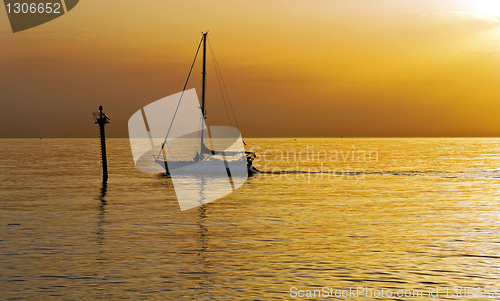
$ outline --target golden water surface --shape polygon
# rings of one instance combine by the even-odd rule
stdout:
[[[500,282],[500,139],[292,139],[246,139],[247,147],[259,151],[254,166],[268,173],[251,178],[236,192],[204,206],[180,212],[171,179],[154,174],[144,174],[135,170],[127,139],[108,139],[109,166],[110,178],[106,187],[102,188],[99,147],[97,139],[0,139],[0,299],[118,300],[189,300],[354,299],[343,297],[293,297],[290,289],[302,290],[305,296],[308,290],[363,288],[395,292],[411,290],[424,292],[421,299],[436,300],[428,295],[429,290],[440,290],[439,299],[445,299],[444,288],[450,288],[448,300],[482,300],[491,298],[469,295],[451,296],[453,287],[470,287],[490,293]],[[387,297],[383,300],[408,300],[413,298]],[[358,299],[372,300],[361,294]],[[500,291],[492,297],[500,298]]]

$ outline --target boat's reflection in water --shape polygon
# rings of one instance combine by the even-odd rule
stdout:
[[[199,230],[199,235],[198,239],[199,243],[198,259],[201,269],[199,274],[200,276],[200,288],[205,291],[200,293],[208,296],[209,279],[211,267],[210,263],[208,259],[207,249],[209,246],[209,240],[208,229],[206,225],[207,214],[208,214],[206,205],[203,205],[196,209],[199,211],[199,218],[197,222]]]
[[[171,176],[171,178],[180,209],[182,211],[191,209],[211,202],[230,194],[242,185],[246,181],[247,177],[228,177],[228,176],[224,169],[224,174],[202,175],[192,176],[194,175],[177,175]]]
[[[211,275],[213,268],[210,258],[210,230],[208,225],[210,225],[210,205],[205,204],[204,201],[213,199],[215,196],[219,196],[221,191],[227,191],[228,178],[223,176],[190,176],[186,175],[182,176],[176,176],[175,179],[177,192],[174,187],[171,177],[165,174],[159,175],[166,180],[163,183],[169,198],[174,197],[176,193],[179,197],[178,187],[181,187],[181,192],[183,200],[189,200],[200,199],[195,205],[192,201],[187,201],[179,204],[178,214],[182,214],[180,210],[184,207],[196,205],[199,208],[190,208],[188,212],[197,212],[196,216],[197,236],[192,238],[197,242],[195,248],[199,269],[195,271],[200,285],[196,288],[198,295],[210,295]],[[247,178],[235,179],[230,178],[231,181],[245,181]],[[212,233],[215,230],[211,229]]]

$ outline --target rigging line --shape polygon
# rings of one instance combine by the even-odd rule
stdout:
[[[214,61],[214,66],[216,73],[220,90],[221,90],[221,94],[224,102],[226,111],[230,125],[232,126],[231,119],[227,107],[226,99],[227,97],[229,103],[230,103],[229,94],[228,96],[227,89],[226,91],[223,86],[223,80],[222,75],[218,66],[218,64],[211,44],[209,40],[209,46],[211,51],[212,57],[213,63]],[[235,121],[237,125],[237,121],[233,111],[233,117]],[[224,94],[224,90],[225,90],[225,93]]]
[[[222,84],[223,87],[230,106],[231,112],[232,110],[233,117],[235,120],[237,126],[239,129],[238,119],[237,121],[236,115],[234,112],[234,110],[228,93],[227,90],[225,83],[222,76],[222,73],[219,66],[216,58],[214,54],[213,57],[217,71],[220,75],[220,77]],[[213,53],[213,50],[209,39],[209,45],[212,51]]]
[[[212,151],[212,155],[209,155],[209,157],[213,155],[213,148],[214,150],[213,141],[212,139],[210,127],[208,125],[205,120],[207,119],[207,115],[206,100],[204,110],[205,114],[202,113],[202,121],[205,121],[205,126],[206,132],[205,130],[202,131],[202,135],[204,135],[205,131],[207,134],[207,140],[209,140],[209,145],[211,146],[207,147]],[[209,87],[208,82],[209,81],[208,72],[206,72],[205,75],[205,95],[208,95],[208,91]],[[206,147],[205,143],[202,144]],[[208,38],[207,36],[207,40],[208,42]]]
[[[219,87],[221,83],[221,81],[225,92],[225,96],[223,91],[222,93],[222,99],[224,99],[224,104],[226,107],[226,113],[227,111],[227,106],[226,101],[224,97],[227,97],[227,101],[229,102],[229,107],[230,107],[233,114],[234,121],[236,122],[236,126],[240,132],[240,126],[236,117],[236,115],[234,112],[233,105],[231,102],[231,98],[229,97],[229,93],[227,92],[226,85],[223,78],[222,77],[222,72],[220,71],[219,64],[216,57],[212,47],[212,42],[211,44],[209,39],[208,44],[212,53],[212,57],[214,61],[215,71],[216,69],[217,78],[219,81]],[[241,138],[242,143],[243,141],[243,145],[247,145],[247,144],[243,138],[242,136]],[[231,120],[231,119],[228,115],[229,123],[232,128]],[[234,135],[234,130],[232,129],[231,128],[231,133],[232,131]]]
[[[202,37],[199,44],[193,61],[184,86],[180,97],[175,111],[165,138],[160,150],[158,157],[158,159],[161,155],[162,150],[163,150],[174,121],[180,105],[183,95],[189,81],[189,79],[196,61],[203,39],[203,37]],[[169,152],[170,154],[170,149]]]
[[[222,97],[222,98],[224,102],[226,112],[229,122],[230,126],[233,127],[231,120],[231,118],[229,112],[228,107],[222,86],[221,82],[222,78],[217,69],[217,65],[215,60],[215,56],[210,42],[209,44],[213,63],[214,63],[214,67],[216,71],[216,75],[218,82],[218,83]]]
[[[204,117],[205,121],[207,118],[207,110],[206,101],[208,93],[209,84],[208,83],[209,79],[207,70],[205,70],[205,75],[204,73],[205,79],[205,88],[204,86],[205,92],[205,104],[203,109]],[[202,86],[203,84],[203,78],[202,80]]]
[[[202,137],[204,134],[204,118],[203,113],[201,113],[199,121],[199,127],[198,125],[199,132],[201,135]],[[201,160],[205,159],[203,157],[203,151],[200,150],[200,154]]]
[[[203,41],[203,37],[202,37],[199,44],[193,61],[184,86],[183,88],[183,92],[186,89],[189,79],[193,69],[194,65],[196,61],[196,59],[200,49],[202,41]]]

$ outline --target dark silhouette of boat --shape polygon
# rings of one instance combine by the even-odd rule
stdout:
[[[246,175],[244,176],[250,176],[261,172],[253,166],[253,162],[256,157],[256,153],[245,151],[243,144],[236,151],[225,147],[224,150],[215,150],[206,146],[205,142],[208,140],[208,143],[213,142],[214,137],[204,137],[211,135],[208,131],[204,129],[192,136],[199,140],[199,150],[191,160],[167,160],[166,149],[169,149],[170,138],[168,136],[168,131],[164,142],[161,146],[160,153],[155,156],[155,162],[162,166],[167,175],[171,175],[175,170],[175,174],[179,174],[194,175],[199,174],[212,175],[224,175],[226,174],[230,177]],[[206,119],[206,106],[205,102],[206,94],[206,68],[207,46],[207,36],[208,32],[203,34],[184,88],[183,93],[186,89],[187,84],[198,54],[201,45],[203,45],[202,50],[202,79],[201,116],[204,122]],[[232,143],[237,143],[239,138],[246,145],[236,129],[237,135],[232,137],[223,137],[230,142],[225,141],[226,146],[231,146]],[[225,164],[225,173],[221,174],[221,164]],[[188,139],[189,137],[178,137],[174,140]]]

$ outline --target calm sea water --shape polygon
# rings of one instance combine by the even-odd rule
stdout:
[[[110,178],[106,187],[102,188],[98,139],[0,139],[0,298],[6,300],[116,300],[120,299],[185,300],[252,300],[293,299],[290,290],[320,290],[324,287],[340,290],[361,287],[374,290],[421,290],[427,300],[429,289],[440,288],[440,300],[446,297],[441,289],[457,287],[471,287],[491,292],[492,288],[500,286],[500,139],[247,139],[247,145],[260,153],[255,167],[270,172],[250,179],[237,192],[204,206],[180,212],[170,179],[153,174],[145,174],[135,171],[127,139],[108,139]],[[448,296],[450,300],[486,299],[467,296]],[[394,296],[381,298],[387,300],[409,300]],[[348,299],[319,297],[301,299]]]

